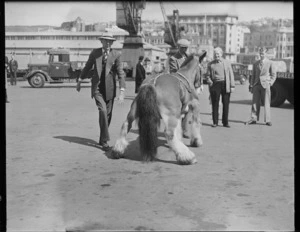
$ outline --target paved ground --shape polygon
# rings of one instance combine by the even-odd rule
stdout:
[[[99,138],[97,109],[93,100],[91,100],[89,84],[85,84],[80,93],[75,92],[75,83],[48,85],[41,89],[33,89],[25,82],[18,82],[18,86],[8,86],[7,123],[7,223],[8,231],[72,231],[105,230],[241,230],[294,230],[294,109],[288,102],[280,108],[272,108],[272,128],[261,124],[246,126],[242,123],[250,118],[250,95],[247,90],[247,85],[236,85],[236,91],[232,96],[230,108],[230,128],[211,128],[211,110],[208,100],[207,85],[201,99],[203,125],[201,131],[204,143],[201,148],[191,148],[197,155],[198,163],[190,166],[180,166],[176,164],[175,157],[169,150],[161,133],[159,137],[158,161],[151,163],[144,163],[140,161],[137,129],[136,125],[128,136],[130,143],[125,159],[113,160],[96,145]],[[133,82],[127,82],[127,96],[124,106],[115,104],[111,128],[111,146],[117,137],[134,95]],[[190,142],[184,138],[185,144]]]

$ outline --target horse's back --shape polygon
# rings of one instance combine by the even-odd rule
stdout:
[[[158,101],[160,105],[160,107],[164,107],[172,111],[173,114],[180,114],[181,106],[182,106],[180,98],[179,81],[176,77],[171,75],[172,74],[165,73],[167,74],[163,74],[156,79],[155,86]]]

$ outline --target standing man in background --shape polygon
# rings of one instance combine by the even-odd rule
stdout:
[[[223,106],[222,119],[223,126],[229,128],[228,118],[229,112],[230,94],[234,91],[235,87],[235,83],[234,76],[231,64],[231,62],[223,58],[222,59],[223,51],[220,47],[214,48],[214,60],[208,64],[207,75],[207,82],[209,86],[210,90],[211,99],[212,107],[212,115],[213,123],[212,127],[218,127],[219,111],[219,106],[220,94],[222,97],[222,102]]]
[[[176,73],[180,67],[181,65],[187,57],[187,52],[189,45],[190,44],[188,40],[184,39],[181,39],[177,41],[178,47],[178,52],[169,58],[169,69],[170,73]]]
[[[251,116],[251,120],[245,123],[247,125],[251,124],[255,124],[259,119],[261,101],[264,103],[264,120],[267,126],[272,126],[271,119],[270,105],[271,99],[271,87],[274,83],[276,79],[276,72],[274,63],[266,57],[267,49],[264,47],[259,49],[260,60],[256,61],[253,66],[253,74],[250,80],[249,91],[253,94],[252,99]]]
[[[17,76],[18,64],[17,60],[14,59],[14,55],[12,53],[11,58],[11,59],[9,63],[10,73],[10,81],[11,85],[17,85]]]
[[[120,93],[119,97],[119,101],[121,104],[124,100],[124,93],[126,85],[125,82],[125,74],[122,68],[120,60],[120,54],[110,48],[115,40],[111,33],[105,33],[99,38],[102,44],[102,48],[94,49],[90,54],[87,62],[78,79],[77,86],[76,88],[79,93],[80,89],[80,86],[82,79],[87,78],[88,73],[93,67],[94,73],[92,77],[91,94],[92,98],[95,98],[96,105],[99,111],[99,119],[100,133],[99,144],[103,150],[107,150],[110,148],[108,142],[110,139],[108,128],[111,122],[114,99],[116,95],[116,76],[118,76],[119,80]]]
[[[136,69],[135,86],[135,93],[138,93],[140,87],[142,83],[146,76],[146,74],[144,66],[142,64],[144,58],[145,57],[141,56],[139,58],[138,64],[136,65]]]

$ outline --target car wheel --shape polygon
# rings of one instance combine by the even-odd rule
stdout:
[[[41,73],[37,73],[35,74],[31,77],[28,80],[29,83],[32,87],[37,88],[41,88],[43,87],[45,83],[45,79],[44,75],[40,74]]]
[[[274,107],[278,107],[283,104],[286,99],[287,93],[284,87],[280,84],[276,82],[271,86],[271,106]]]

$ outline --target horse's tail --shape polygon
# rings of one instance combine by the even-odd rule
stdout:
[[[136,117],[138,120],[138,124],[140,139],[139,138],[141,152],[144,160],[149,161],[153,160],[155,158],[157,151],[157,136],[158,128],[160,124],[160,114],[158,106],[157,98],[157,94],[155,89],[153,85],[148,84],[140,87],[136,100],[137,105],[136,112]]]

